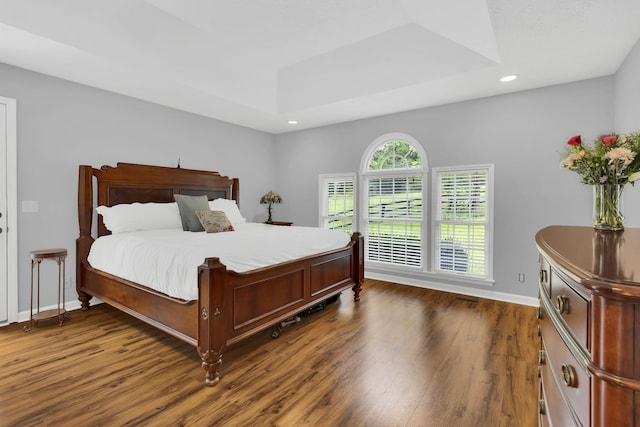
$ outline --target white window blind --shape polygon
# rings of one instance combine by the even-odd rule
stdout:
[[[490,212],[490,193],[492,189],[492,166],[450,169],[444,168],[434,168],[437,185],[437,207],[434,245],[435,269],[439,271],[485,278],[489,278],[491,217]]]
[[[338,175],[320,175],[320,189],[321,199],[320,226],[326,228],[343,230],[350,235],[354,230],[355,206],[356,197],[355,192],[356,185],[355,180],[356,174],[340,174]]]
[[[367,236],[368,260],[414,267],[420,267],[422,263],[422,227],[423,211],[422,194],[423,188],[421,175],[370,177],[368,181],[368,232]]]

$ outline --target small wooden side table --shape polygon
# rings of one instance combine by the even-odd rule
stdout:
[[[29,324],[24,326],[24,331],[28,332],[32,329],[34,322],[57,317],[59,325],[61,326],[68,314],[65,308],[65,261],[67,254],[67,250],[63,248],[57,248],[55,249],[37,250],[30,252],[31,258],[31,291],[30,314]],[[57,309],[53,309],[40,311],[40,263],[47,258],[58,263],[58,300]],[[35,314],[33,305],[34,295],[34,266],[37,271],[37,310]]]
[[[270,222],[265,222],[266,224],[280,226],[290,226],[294,223],[293,222],[281,221],[274,221]]]

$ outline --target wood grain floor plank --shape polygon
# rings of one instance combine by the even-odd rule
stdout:
[[[0,328],[0,426],[95,426],[99,425],[146,426],[382,426],[509,426],[526,427],[536,425],[537,367],[536,309],[367,279],[361,301],[355,304],[348,292],[324,310],[303,317],[300,323],[284,329],[279,339],[271,339],[268,330],[230,347],[224,356],[221,382],[214,388],[205,387],[199,358],[194,348],[104,304],[85,312],[74,311],[62,327],[43,323],[26,334],[18,324]]]

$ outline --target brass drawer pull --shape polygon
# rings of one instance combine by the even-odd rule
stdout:
[[[538,363],[542,365],[544,365],[546,362],[545,351],[543,350],[539,350],[539,354]]]
[[[577,378],[575,370],[572,366],[567,364],[563,364],[562,367],[562,374],[564,382],[568,387],[572,387],[577,388]]]
[[[545,402],[543,399],[540,399],[538,403],[539,409],[539,414],[541,415],[545,415],[546,411]]]
[[[540,283],[547,283],[547,271],[543,269],[542,268],[539,272],[539,279]]]
[[[558,295],[556,299],[556,308],[560,314],[564,313],[569,314],[569,298],[563,295]]]

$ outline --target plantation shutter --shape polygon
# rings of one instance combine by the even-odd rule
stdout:
[[[490,221],[488,197],[490,171],[488,167],[479,169],[459,170],[434,169],[437,181],[437,196],[436,233],[434,245],[435,261],[435,269],[439,271],[479,277],[488,277]]]

